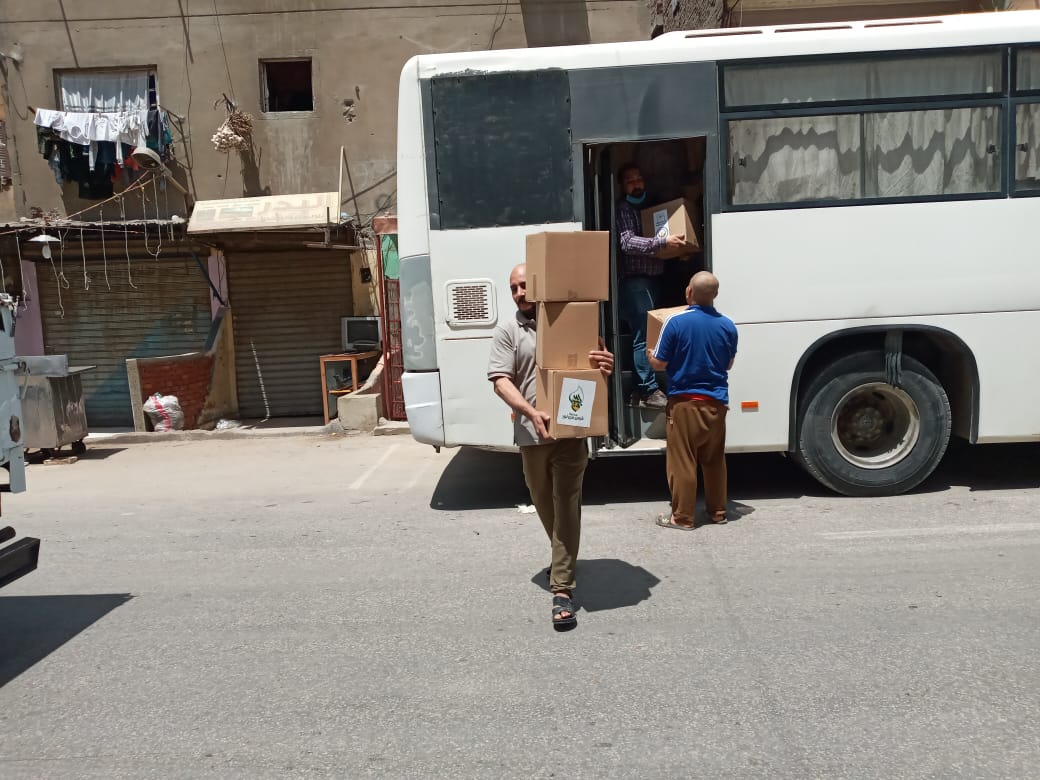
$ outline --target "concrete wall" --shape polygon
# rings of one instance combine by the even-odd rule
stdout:
[[[344,177],[344,211],[368,216],[380,208],[395,208],[396,104],[400,68],[414,54],[574,42],[605,42],[648,38],[648,19],[644,0],[525,0],[519,3],[489,3],[484,0],[460,0],[448,5],[405,1],[380,10],[344,10],[341,0],[222,0],[219,17],[210,3],[172,3],[165,0],[98,0],[72,3],[55,0],[4,0],[0,5],[0,50],[17,41],[24,51],[24,62],[8,69],[6,93],[13,96],[8,131],[18,149],[14,168],[17,214],[26,216],[32,206],[69,213],[89,205],[78,200],[74,184],[60,188],[37,151],[30,107],[57,108],[54,69],[155,66],[161,104],[184,119],[175,134],[175,151],[181,166],[176,173],[198,199],[337,190],[340,146],[346,147],[347,173]],[[261,114],[259,58],[312,57],[315,110],[300,114]],[[212,105],[225,94],[255,116],[254,150],[247,154],[217,152],[209,139],[224,119],[223,109]],[[163,210],[184,214],[181,198],[172,191],[160,199]]]
[[[197,423],[201,427],[208,427],[223,417],[232,419],[237,418],[239,412],[233,326],[233,319],[230,315],[230,310],[222,308],[216,314],[214,322],[214,334],[206,352],[213,358],[212,370],[208,392],[204,402],[202,411]]]
[[[155,393],[176,396],[184,415],[184,430],[197,428],[209,389],[213,366],[213,356],[206,353],[193,353],[186,355],[151,358],[140,358],[135,360],[140,390],[140,403]]]
[[[184,429],[209,428],[220,417],[237,417],[238,407],[234,367],[234,347],[231,319],[222,308],[215,321],[211,342],[206,351],[160,357],[127,359],[127,370],[134,412],[135,430],[142,431],[150,429],[141,406],[146,398],[155,393],[176,396],[184,412]]]

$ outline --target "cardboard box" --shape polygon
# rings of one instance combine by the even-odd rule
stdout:
[[[687,310],[689,306],[682,306],[650,310],[647,315],[647,325],[646,342],[648,347],[656,349],[662,331],[668,319],[672,316]]]
[[[545,232],[528,235],[526,239],[526,299],[534,302],[601,301],[609,299],[609,231],[573,231],[569,232]]]
[[[599,302],[541,302],[537,304],[536,347],[536,364],[539,368],[556,369],[589,368],[588,352],[598,347],[599,329]]]
[[[700,225],[699,213],[694,204],[686,199],[677,199],[646,209],[641,212],[643,232],[644,236],[656,236],[685,235],[686,246],[672,249],[665,248],[658,251],[657,256],[663,258],[683,257],[700,250],[701,244],[694,225]],[[528,284],[530,287],[530,272],[528,272]]]
[[[549,432],[555,439],[577,438],[591,436],[605,436],[608,432],[608,390],[605,376],[597,369],[575,370],[537,369],[537,394],[536,409],[550,414]]]

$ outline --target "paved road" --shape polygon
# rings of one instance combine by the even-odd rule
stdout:
[[[1036,776],[1040,755],[1040,604],[1040,449],[1022,446],[955,448],[938,474],[912,496],[849,500],[827,494],[780,456],[731,457],[731,484],[740,519],[685,535],[651,525],[667,500],[659,459],[596,461],[587,476],[579,628],[563,635],[550,630],[548,598],[539,576],[549,552],[536,518],[515,508],[526,501],[515,457],[471,451],[434,452],[401,437],[312,438],[96,446],[76,465],[30,467],[28,494],[3,497],[4,521],[44,539],[41,569],[0,592],[0,778],[534,777],[967,778]]]

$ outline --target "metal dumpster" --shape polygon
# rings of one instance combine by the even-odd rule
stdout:
[[[24,445],[26,449],[55,450],[70,444],[74,453],[82,453],[85,449],[84,439],[89,434],[80,375],[95,366],[68,367],[66,355],[19,357],[26,373],[20,379]]]

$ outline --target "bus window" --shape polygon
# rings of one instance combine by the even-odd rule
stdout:
[[[431,225],[436,229],[463,229],[563,222],[574,220],[572,153],[570,127],[569,79],[565,70],[550,70],[529,72],[480,74],[440,77],[431,80],[431,100],[433,111],[433,145],[436,161],[436,188],[431,194],[431,213],[439,215],[439,225]]]
[[[1017,51],[1016,64],[1016,91],[1021,92],[1040,91],[1040,49],[1030,48]]]
[[[1017,105],[1016,122],[1016,147],[1015,182],[1016,190],[1040,190],[1040,104],[1031,103]]]
[[[999,51],[880,58],[836,59],[832,58],[809,61],[725,66],[723,70],[724,109],[788,105],[793,103],[862,102],[927,97],[945,97],[1000,94],[1003,90],[1003,54]]]
[[[1000,109],[995,106],[817,116],[735,120],[729,123],[729,201],[731,205],[769,205],[813,201],[846,201],[994,193],[1000,191]]]

